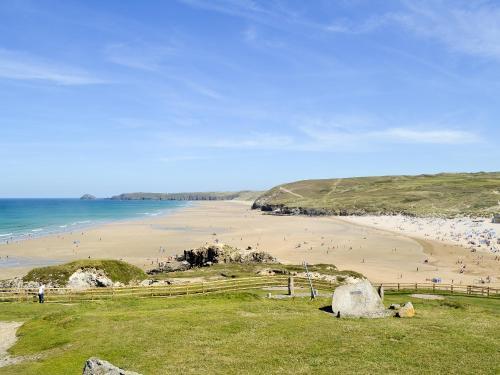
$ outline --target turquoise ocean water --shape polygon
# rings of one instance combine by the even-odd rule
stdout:
[[[59,233],[74,231],[114,221],[152,217],[165,214],[175,209],[186,206],[188,203],[184,201],[127,201],[98,199],[94,200],[66,199],[0,199],[0,243],[3,243]]]

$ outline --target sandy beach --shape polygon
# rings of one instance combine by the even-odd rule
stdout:
[[[146,269],[153,267],[156,263],[183,251],[217,240],[241,248],[249,247],[270,252],[282,262],[299,264],[303,262],[335,264],[339,268],[361,272],[374,282],[424,282],[436,277],[441,278],[443,283],[478,284],[490,277],[490,286],[500,286],[500,262],[498,254],[486,252],[473,252],[459,244],[434,240],[424,236],[420,237],[410,231],[404,232],[392,226],[375,227],[371,222],[354,222],[348,219],[333,217],[278,216],[268,215],[250,209],[251,202],[223,201],[207,201],[194,203],[165,216],[132,221],[111,223],[91,229],[0,245],[0,262],[10,259],[20,259],[20,265],[7,267],[0,265],[0,279],[23,275],[33,266],[23,262],[63,262],[85,258],[109,258],[122,259]],[[461,273],[464,263],[466,269]]]

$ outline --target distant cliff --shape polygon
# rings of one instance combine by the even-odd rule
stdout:
[[[241,191],[237,192],[196,192],[174,193],[143,193],[145,192],[127,193],[113,196],[109,199],[116,200],[187,200],[191,201],[202,200],[253,200],[262,193],[261,192],[245,191]]]

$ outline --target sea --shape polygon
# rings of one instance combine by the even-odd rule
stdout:
[[[135,200],[119,200],[99,199],[91,200],[69,199],[24,199],[11,198],[7,199],[0,199],[0,244],[54,234],[76,231],[86,228],[92,227],[111,222],[157,216],[166,214],[189,204],[185,201]]]

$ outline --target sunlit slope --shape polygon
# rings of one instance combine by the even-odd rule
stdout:
[[[260,196],[254,203],[254,208],[265,210],[278,210],[283,213],[298,213],[315,215],[380,214],[403,214],[421,216],[442,216],[451,217],[460,215],[487,216],[500,212],[500,172],[482,173],[446,173],[434,175],[365,177],[337,179],[305,180],[286,184],[275,187]]]

